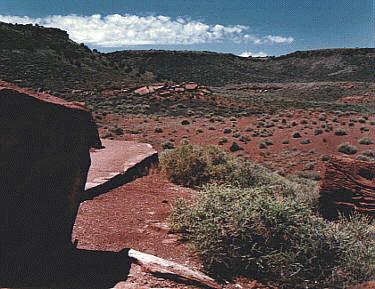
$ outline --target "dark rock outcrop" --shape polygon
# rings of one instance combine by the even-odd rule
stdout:
[[[320,210],[323,216],[328,219],[336,219],[340,213],[348,216],[354,212],[366,214],[372,218],[375,217],[375,163],[334,156],[326,165],[326,170],[320,185],[320,193],[319,204]]]
[[[0,142],[1,222],[1,247],[14,250],[26,245],[39,246],[54,246],[58,243],[70,243],[70,236],[79,204],[79,197],[83,190],[90,163],[89,148],[101,146],[97,130],[90,113],[78,104],[67,103],[57,98],[47,95],[28,93],[22,90],[13,88],[0,88]]]
[[[93,274],[90,270],[108,271],[108,267],[114,269],[113,264],[120,264],[126,273],[130,265],[127,255],[108,252],[87,252],[75,249],[71,241],[71,235],[90,164],[89,150],[93,147],[97,148],[101,147],[97,129],[90,112],[80,103],[70,103],[46,94],[37,94],[0,82],[0,230],[0,287],[19,282],[23,283],[45,280],[64,280],[65,276],[74,273],[79,278]],[[108,259],[112,265],[105,265],[102,261]],[[126,274],[121,275],[126,279]]]

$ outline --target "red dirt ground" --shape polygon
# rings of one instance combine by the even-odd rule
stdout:
[[[360,115],[344,115],[326,112],[326,119],[322,121],[321,112],[310,110],[285,110],[273,115],[264,115],[236,118],[223,118],[216,120],[205,118],[195,118],[131,116],[125,117],[109,115],[101,122],[100,135],[105,135],[109,130],[104,127],[114,123],[124,130],[124,135],[113,135],[113,139],[130,140],[151,143],[159,152],[163,151],[163,143],[170,142],[178,147],[185,138],[189,143],[203,145],[210,144],[219,145],[221,138],[227,138],[228,142],[220,145],[227,152],[233,142],[237,142],[243,150],[233,153],[260,163],[284,175],[298,174],[304,170],[321,174],[324,168],[322,157],[326,155],[339,154],[337,147],[340,143],[349,142],[358,148],[358,153],[351,156],[355,158],[364,150],[375,149],[374,144],[362,145],[358,143],[359,138],[370,137],[375,143],[375,127],[373,123],[375,116],[371,116],[368,120],[359,122]],[[79,239],[79,247],[93,249],[117,251],[123,248],[130,247],[184,264],[199,269],[203,269],[199,259],[186,245],[179,242],[179,237],[173,234],[168,234],[168,229],[164,226],[175,200],[179,198],[190,198],[194,196],[194,191],[171,184],[158,171],[153,174],[116,189],[91,201],[88,201],[81,205],[73,237]],[[120,288],[144,288],[155,287],[198,288],[195,286],[183,286],[173,282],[163,280],[141,272],[139,267],[134,266],[128,281],[123,284],[133,286]],[[224,288],[262,288],[251,280],[241,279],[235,283],[227,284]],[[328,124],[333,128],[318,135],[314,134],[314,130]],[[237,133],[250,139],[248,143],[241,142],[233,133]],[[253,132],[270,131],[269,137],[255,136]],[[273,144],[261,149],[259,143],[269,139]],[[343,136],[335,135],[335,129],[343,128],[347,134]],[[292,134],[297,131],[301,134],[301,138],[293,138]],[[263,123],[274,123],[266,128],[259,124]],[[224,128],[231,128],[232,133],[224,133]],[[301,140],[310,140],[309,144],[302,144]],[[348,125],[351,119],[356,119],[352,126]],[[182,124],[182,120],[189,120],[187,125]],[[155,132],[155,128],[160,128],[162,132]],[[282,144],[287,139],[290,143]],[[305,167],[312,163],[312,168]],[[365,132],[362,128],[369,128]]]
[[[124,248],[132,248],[180,263],[199,270],[203,268],[198,258],[188,246],[180,242],[179,236],[169,233],[166,221],[175,201],[179,198],[190,198],[194,197],[194,191],[171,184],[159,171],[154,171],[148,176],[141,178],[94,199],[81,203],[72,238],[78,240],[78,247],[87,249],[113,251],[118,251]],[[153,287],[176,288],[199,288],[195,286],[188,286],[152,276],[141,271],[139,266],[133,266],[127,281],[119,284],[118,288],[148,288]],[[235,284],[228,284],[223,288],[268,288],[257,286],[255,281],[241,279]]]
[[[143,117],[122,118],[108,115],[108,121],[116,124],[125,130],[125,135],[114,137],[120,139],[141,141],[152,144],[158,151],[162,151],[162,144],[167,141],[171,141],[177,147],[185,137],[190,143],[203,145],[210,144],[218,145],[222,138],[227,138],[228,142],[219,146],[228,151],[233,141],[237,142],[243,149],[235,154],[261,163],[273,170],[277,170],[283,174],[296,174],[302,170],[307,163],[315,162],[314,172],[321,172],[323,168],[322,155],[341,154],[337,150],[338,145],[345,142],[349,142],[358,148],[358,153],[351,157],[357,157],[363,150],[374,149],[374,145],[362,145],[358,143],[359,138],[370,137],[375,143],[375,126],[369,123],[375,120],[374,115],[364,123],[355,122],[351,128],[348,124],[350,119],[360,119],[360,115],[340,116],[334,115],[333,113],[327,114],[327,121],[319,121],[320,112],[299,110],[281,112],[277,115],[253,116],[234,119],[225,118],[222,123],[218,121],[212,122],[208,119],[171,118],[147,119]],[[314,131],[326,123],[332,125],[333,130],[314,136]],[[250,141],[246,144],[231,135],[237,130],[241,135],[249,137]],[[272,122],[277,120],[272,128],[257,128],[258,121]],[[265,129],[272,132],[272,136],[265,137],[253,136],[254,131],[261,131]],[[265,140],[271,140],[273,144],[264,149],[259,148],[259,143]],[[338,136],[334,133],[337,128],[343,128],[348,134],[343,136]],[[293,138],[292,134],[296,131],[300,132],[302,138]],[[232,132],[228,134],[223,133],[224,128],[231,128]],[[181,121],[186,119],[190,121],[189,125],[182,125]],[[309,139],[310,144],[301,144],[301,140]],[[154,132],[156,127],[160,127],[163,131],[159,133]],[[289,144],[282,144],[285,139],[289,140]],[[365,126],[370,131],[361,131]],[[105,130],[100,127],[100,131],[103,135]],[[286,123],[282,124],[282,119],[286,119]],[[136,135],[131,131],[140,131]],[[253,131],[245,131],[248,127]],[[203,132],[197,132],[199,128]]]

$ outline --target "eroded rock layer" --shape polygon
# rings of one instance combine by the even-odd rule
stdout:
[[[348,158],[334,156],[326,165],[326,171],[321,183],[319,204],[322,215],[330,220],[338,217],[339,212],[347,216],[354,212],[363,213],[371,217],[375,217],[375,163],[356,160]]]

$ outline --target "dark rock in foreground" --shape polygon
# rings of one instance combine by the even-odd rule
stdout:
[[[97,130],[90,113],[82,105],[67,103],[57,98],[43,94],[33,94],[19,89],[1,87],[0,92],[0,160],[1,199],[1,243],[2,255],[12,250],[20,250],[25,247],[33,246],[42,247],[66,243],[70,243],[70,237],[79,204],[79,196],[83,190],[90,163],[89,148],[101,146]]]
[[[130,264],[127,253],[93,252],[75,249],[71,241],[71,235],[90,164],[89,150],[93,147],[98,149],[101,145],[96,126],[92,119],[91,113],[78,103],[68,103],[47,94],[37,94],[0,82],[0,226],[0,286],[21,286],[52,283],[70,280],[90,279],[108,274],[116,275],[120,265],[123,270],[121,276],[125,280]]]

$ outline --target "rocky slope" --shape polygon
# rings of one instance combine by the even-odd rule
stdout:
[[[30,86],[36,89],[58,91],[66,89],[92,89],[105,86],[112,85],[135,83],[139,80],[143,83],[148,81],[136,70],[125,65],[119,66],[114,63],[104,55],[95,50],[91,50],[83,44],[78,44],[69,39],[69,35],[64,31],[56,29],[30,25],[13,25],[0,22],[0,79],[18,83],[23,86]]]
[[[83,44],[78,44],[69,39],[69,35],[64,31],[58,29],[29,25],[14,25],[0,22],[0,79],[43,90],[62,91],[66,89],[81,89],[90,90],[111,87],[120,87],[126,85],[133,85],[170,80],[179,83],[193,81],[204,85],[217,86],[249,82],[299,82],[322,81],[371,81],[375,79],[375,49],[333,49],[299,52],[292,53],[284,56],[263,58],[244,58],[229,54],[209,52],[175,51],[122,51],[105,54],[89,48]]]
[[[257,82],[300,82],[323,81],[372,81],[375,77],[375,49],[328,49],[322,50],[297,52],[278,57],[256,58],[244,58],[233,55],[209,52],[175,51],[123,51],[111,53],[106,55],[118,64],[126,64],[144,71],[149,71],[156,75],[159,80],[172,80],[177,82],[192,81],[211,86],[222,86],[230,83]]]

